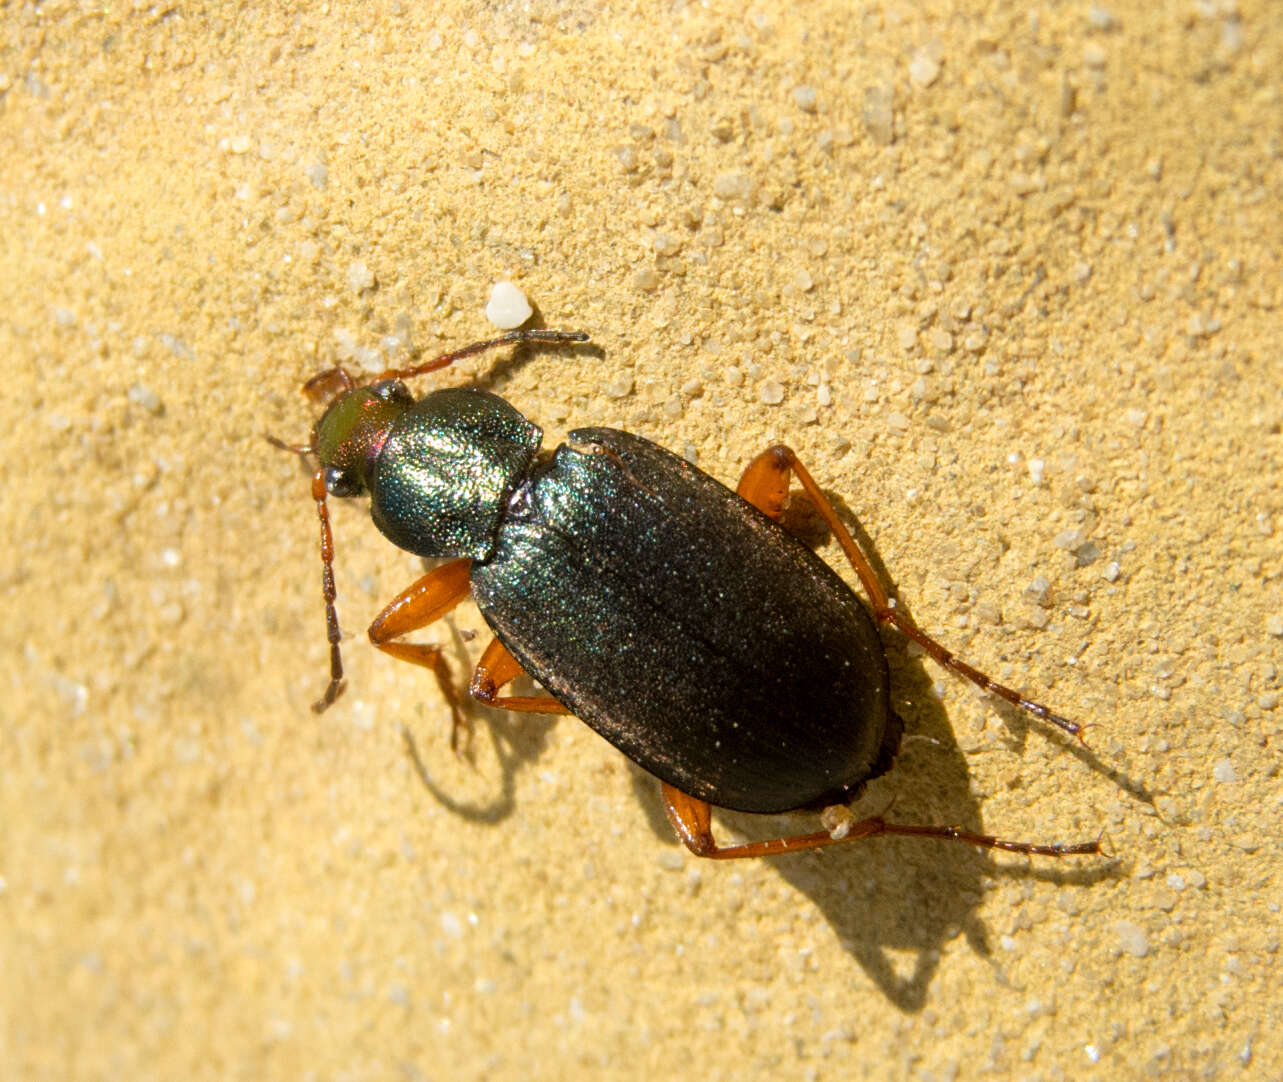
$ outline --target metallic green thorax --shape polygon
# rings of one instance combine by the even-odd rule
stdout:
[[[474,388],[440,389],[403,408],[383,440],[369,485],[374,523],[395,545],[421,556],[485,558],[490,554],[509,494],[534,459],[541,443],[542,431],[501,398]]]

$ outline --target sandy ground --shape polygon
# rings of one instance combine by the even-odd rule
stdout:
[[[1280,659],[1283,654],[1283,362],[1280,358],[1283,26],[1265,1],[1132,4],[855,3],[612,5],[530,2],[305,6],[273,12],[50,4],[0,9],[0,309],[4,687],[0,761],[0,1060],[12,1079],[653,1079],[1280,1078]],[[326,679],[316,528],[305,468],[261,437],[305,440],[315,414],[298,385],[336,360],[364,371],[486,337],[485,298],[499,279],[519,282],[548,326],[589,330],[599,350],[483,358],[437,382],[485,381],[543,426],[551,443],[579,424],[614,424],[649,436],[731,482],[756,451],[785,438],[874,547],[917,619],[968,659],[1095,727],[1086,749],[994,705],[887,636],[899,706],[915,738],[859,808],[1037,840],[1107,837],[1115,859],[1030,860],[923,841],[879,841],[785,859],[706,864],[675,845],[651,782],[582,724],[474,710],[471,757],[450,754],[447,709],[428,675],[371,650],[363,625],[423,567],[382,540],[358,502],[333,508],[350,686],[323,717],[307,709]],[[487,637],[470,604],[437,630],[461,684]],[[736,838],[815,829],[813,817],[722,817],[718,829]]]

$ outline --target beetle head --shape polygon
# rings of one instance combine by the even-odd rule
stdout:
[[[398,380],[390,379],[342,391],[331,403],[314,427],[311,445],[324,472],[327,492],[338,497],[356,496],[369,492],[375,463],[385,444],[394,423],[414,402],[405,384]]]

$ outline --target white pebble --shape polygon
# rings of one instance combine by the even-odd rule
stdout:
[[[655,253],[661,257],[673,256],[680,252],[683,243],[680,238],[667,233],[659,232],[653,237],[652,244]]]
[[[1216,763],[1213,769],[1212,773],[1215,780],[1222,783],[1233,783],[1237,781],[1237,774],[1233,762],[1227,759]]]
[[[375,276],[365,263],[361,261],[355,261],[348,266],[347,273],[347,281],[353,292],[360,293],[373,287],[375,283]]]
[[[127,390],[127,396],[130,402],[155,415],[159,415],[163,409],[159,396],[150,388],[142,384],[134,384]]]
[[[1121,946],[1124,951],[1138,958],[1143,958],[1148,954],[1149,946],[1147,935],[1142,927],[1132,922],[1126,921],[1120,921],[1115,924],[1114,929],[1117,935]]]
[[[792,92],[793,99],[798,108],[805,112],[815,113],[817,105],[817,95],[814,87],[803,84],[795,87]]]
[[[616,399],[628,396],[633,391],[634,381],[632,374],[625,374],[613,380],[604,386],[603,392],[606,397]]]
[[[717,197],[727,201],[744,202],[748,200],[752,193],[752,182],[750,177],[743,173],[735,172],[728,172],[717,175],[714,180],[714,192]]]
[[[1108,31],[1114,29],[1116,21],[1111,11],[1100,4],[1094,3],[1089,8],[1088,19],[1090,27],[1095,30]]]
[[[524,294],[510,281],[500,281],[495,284],[485,310],[486,317],[497,329],[508,330],[518,328],[532,316],[532,309]]]
[[[938,78],[940,71],[939,63],[924,52],[917,52],[910,63],[909,70],[910,80],[916,86],[922,88],[931,86]]]
[[[762,384],[759,390],[759,398],[762,403],[769,405],[778,405],[783,401],[785,394],[785,388],[778,382],[771,379]]]

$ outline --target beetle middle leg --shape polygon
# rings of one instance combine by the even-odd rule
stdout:
[[[450,745],[452,750],[459,751],[459,735],[467,727],[442,649],[436,645],[394,641],[439,619],[456,607],[470,592],[470,560],[460,559],[441,565],[419,579],[390,602],[371,624],[368,631],[370,641],[381,650],[399,659],[430,669],[451,711],[452,721]]]
[[[815,849],[885,835],[924,837],[953,841],[1020,854],[1055,856],[1099,854],[1101,842],[1043,844],[1010,841],[949,826],[923,826],[889,823],[878,816],[845,825],[842,831],[810,833],[722,848],[716,843],[711,830],[711,806],[662,782],[662,793],[668,818],[683,843],[695,855],[712,859],[735,859],[768,856]]]
[[[957,657],[940,643],[919,628],[888,594],[875,571],[814,480],[789,447],[777,444],[756,457],[744,471],[737,492],[769,517],[779,520],[787,496],[790,473],[795,476],[834,535],[865,589],[879,624],[891,624],[920,646],[942,666],[962,676],[982,689],[1081,739],[1085,727],[1053,712],[1047,707],[998,682]]]
[[[470,691],[474,698],[486,705],[500,709],[547,714],[565,715],[571,713],[561,702],[550,696],[498,696],[497,691],[524,673],[524,669],[497,637],[490,642],[476,666],[470,685]]]

